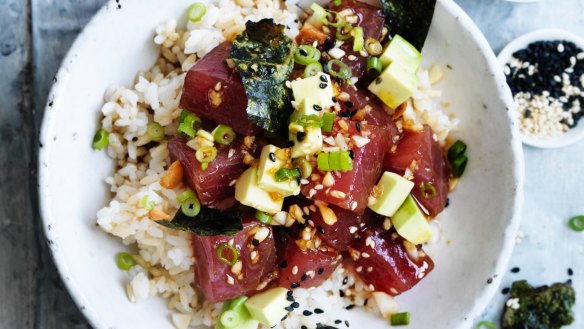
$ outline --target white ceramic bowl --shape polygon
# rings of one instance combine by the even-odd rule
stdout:
[[[41,210],[47,239],[62,277],[73,298],[96,329],[152,328],[172,328],[164,300],[155,298],[136,304],[129,303],[124,290],[127,274],[117,269],[114,259],[116,253],[127,248],[118,240],[100,231],[95,225],[95,212],[108,203],[110,196],[104,178],[113,173],[115,163],[104,154],[91,149],[92,137],[98,126],[104,91],[112,84],[125,85],[131,84],[136,73],[151,66],[158,54],[152,42],[154,27],[168,19],[181,17],[188,4],[181,0],[169,0],[162,2],[155,0],[124,0],[119,10],[115,1],[109,2],[84,29],[65,59],[49,98],[42,129],[39,159]],[[440,85],[444,92],[443,98],[451,103],[449,109],[462,121],[459,137],[467,143],[470,161],[466,173],[451,198],[451,204],[440,217],[444,232],[442,240],[429,250],[436,264],[436,269],[414,289],[398,298],[401,310],[412,312],[411,328],[458,329],[469,328],[496,291],[510,257],[518,224],[518,214],[522,199],[523,161],[519,139],[515,135],[508,113],[513,107],[511,96],[495,57],[483,36],[466,14],[453,1],[440,0],[437,5],[433,24],[424,52],[426,65],[433,62],[452,67],[446,70],[446,78]],[[380,328],[389,326],[386,321],[355,311],[351,322],[359,328]]]
[[[525,48],[531,43],[539,41],[561,41],[563,40],[572,42],[581,49],[584,49],[584,39],[577,35],[567,31],[559,29],[540,29],[523,35],[515,39],[508,44],[504,48],[497,57],[501,67],[505,66],[515,52]],[[521,133],[520,135],[523,142],[528,145],[541,148],[557,148],[567,146],[577,142],[584,138],[584,124],[580,123],[575,128],[571,129],[566,133],[561,135],[548,138],[539,138]],[[516,114],[512,120],[518,120]]]

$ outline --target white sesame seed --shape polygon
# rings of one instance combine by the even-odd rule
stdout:
[[[390,288],[390,292],[394,295],[397,295],[398,293],[398,291],[394,288]]]
[[[330,192],[330,194],[331,196],[336,198],[343,199],[346,197],[346,194],[343,192],[336,190],[334,190]]]
[[[295,275],[298,273],[298,266],[295,265],[292,269],[292,274]]]
[[[362,254],[361,252],[361,256],[364,258],[370,258],[370,256],[367,252],[363,252]]]
[[[319,184],[315,186],[314,189],[317,190],[321,190],[325,187],[321,184]]]
[[[373,271],[373,267],[368,267],[367,270],[367,272],[372,272]]]
[[[241,261],[237,261],[231,268],[231,272],[236,275],[238,275],[240,274],[242,269],[242,265],[243,265]]]
[[[270,232],[270,230],[266,227],[260,227],[256,233],[255,232],[254,239],[255,239],[260,242],[264,241],[268,236]]]
[[[387,218],[387,216],[384,220],[383,225],[383,229],[387,231],[391,229],[392,225],[390,218]]]
[[[356,269],[357,272],[362,272],[362,266],[358,266]]]
[[[324,186],[329,187],[334,185],[335,181],[335,180],[331,172],[327,172],[324,177],[322,182]]]
[[[563,44],[564,43],[559,43],[557,47],[557,51],[561,53],[562,52],[566,49],[565,48]]]
[[[226,275],[227,283],[231,285],[234,285],[235,281],[234,278],[229,275]]]
[[[583,60],[584,58],[584,52],[581,52],[577,54],[576,57],[578,60]]]
[[[350,226],[352,227],[349,227],[349,231],[352,235],[353,234],[358,230],[358,228],[354,226]]]

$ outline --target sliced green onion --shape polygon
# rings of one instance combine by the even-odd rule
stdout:
[[[226,328],[235,328],[239,325],[241,321],[241,317],[239,313],[233,310],[227,310],[221,314],[220,319],[221,324]]]
[[[188,8],[187,13],[188,19],[193,22],[197,22],[201,20],[206,13],[206,7],[204,3],[200,3],[196,2],[198,3],[194,3]]]
[[[116,257],[116,261],[118,268],[124,271],[128,271],[134,264],[134,261],[131,255],[126,252],[120,252],[122,253],[118,253]]]
[[[226,125],[221,124],[214,129],[212,133],[213,136],[215,141],[220,144],[224,145],[228,145],[232,143],[235,139],[236,135],[232,128]]]
[[[271,223],[273,219],[271,216],[261,211],[257,210],[255,214],[255,218],[259,221],[266,224],[271,224]]]
[[[422,197],[426,199],[430,199],[436,196],[437,194],[436,188],[435,188],[433,184],[429,183],[423,183],[425,184],[421,184],[419,188],[421,193]]]
[[[452,162],[452,172],[455,178],[456,177],[461,177],[464,172],[468,162],[468,158],[465,156],[460,156]]]
[[[342,79],[348,79],[350,78],[352,74],[351,70],[348,65],[337,59],[333,59],[326,64],[326,67],[329,74],[334,77]]]
[[[154,209],[154,202],[149,202],[149,197],[148,195],[144,195],[141,199],[140,203],[141,207],[147,210],[151,210]]]
[[[400,313],[392,314],[390,320],[391,325],[408,325],[410,322],[410,313],[408,312],[403,312],[405,313]]]
[[[283,168],[276,171],[275,176],[275,180],[278,182],[283,182],[292,179],[300,178],[301,174],[300,170],[296,168],[292,169]]]
[[[198,199],[194,196],[190,197],[182,202],[181,203],[181,210],[183,214],[189,217],[194,217],[198,215],[201,209],[201,205]]]
[[[489,321],[482,321],[478,323],[476,329],[496,329],[496,325],[493,323]]]
[[[329,171],[331,170],[329,164],[329,153],[322,152],[318,154],[317,159],[317,166],[319,170],[324,171]]]
[[[306,78],[314,76],[323,71],[323,68],[321,64],[317,62],[313,63],[311,63],[307,65],[304,71],[304,78]]]
[[[377,57],[369,57],[367,60],[367,74],[371,77],[375,77],[377,76],[381,73],[382,69],[382,64],[381,60]]]
[[[182,111],[184,112],[181,112],[181,116],[180,123],[184,123],[188,126],[196,130],[200,129],[202,124],[202,120],[196,115],[192,113],[186,111]]]
[[[340,156],[339,160],[340,164],[340,171],[349,171],[353,170],[353,160],[350,155],[350,152],[340,152]]]
[[[329,153],[329,166],[331,170],[340,170],[341,166],[340,159],[341,152],[333,152]]]
[[[177,129],[179,133],[183,133],[182,134],[191,138],[195,138],[193,137],[197,134],[196,133],[195,129],[194,129],[186,124],[187,123],[180,123],[178,129]]]
[[[302,45],[297,48],[294,56],[295,62],[302,65],[306,65],[317,62],[320,60],[321,55],[320,51],[316,48],[312,46],[308,45]]]
[[[353,44],[353,51],[358,52],[362,50],[364,45],[364,35],[363,28],[361,27],[355,27],[352,32],[353,34],[354,39]]]
[[[372,38],[368,38],[365,42],[365,48],[368,53],[373,56],[377,56],[381,54],[383,52],[383,48],[381,44],[378,40]]]
[[[313,114],[314,115],[303,115],[299,116],[297,120],[295,120],[295,123],[305,127],[321,127],[323,123],[323,118],[317,115]]]
[[[352,37],[351,32],[353,30],[353,26],[351,24],[347,23],[338,28],[337,27],[336,35],[336,39],[337,39],[342,41],[347,40]]]
[[[326,112],[328,113],[324,113],[322,119],[323,120],[322,127],[322,131],[325,132],[332,132],[334,123],[334,118],[335,120],[336,116],[334,113],[332,113]]]
[[[161,141],[164,137],[164,129],[159,123],[153,122],[154,123],[150,123],[147,127],[147,134],[152,141],[157,141],[155,142]]]
[[[207,162],[203,162],[205,163],[201,163],[201,167],[202,171],[205,171],[208,167],[209,163]]]
[[[240,296],[232,300],[229,305],[229,309],[233,310],[237,312],[239,311],[241,307],[243,307],[245,302],[247,301],[248,297],[244,296]]]
[[[572,217],[569,221],[569,225],[571,228],[572,229],[577,232],[581,232],[584,231],[584,216],[580,215],[582,216],[578,216]]]
[[[182,204],[183,203],[188,199],[192,197],[196,197],[196,195],[192,190],[188,190],[184,192],[177,196],[177,201]]]
[[[207,163],[212,161],[216,158],[217,154],[217,150],[218,149],[213,146],[202,146],[196,151],[195,155],[196,159],[201,163]]]
[[[463,141],[459,140],[458,140],[448,149],[448,155],[447,153],[448,161],[453,162],[457,159],[465,154],[467,147],[467,146]]]
[[[309,160],[304,159],[301,164],[300,167],[301,174],[301,178],[307,179],[308,178],[311,176],[313,169],[313,167]]]
[[[342,4],[342,0],[333,0],[333,4],[336,6],[340,6]]]
[[[345,20],[343,16],[342,16],[338,13],[333,11],[327,10],[327,14],[322,18],[322,22],[326,25],[333,26],[331,27],[339,28],[345,24]]]
[[[95,133],[92,144],[94,149],[99,150],[101,150],[107,147],[109,143],[109,133],[103,129],[100,129]]]
[[[238,251],[234,247],[229,244],[225,243],[221,243],[217,249],[217,256],[221,261],[230,266],[233,266],[238,261],[239,255]],[[231,254],[231,258],[229,259],[223,256],[224,251],[225,249],[229,250]]]

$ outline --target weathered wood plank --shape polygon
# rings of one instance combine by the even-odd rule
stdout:
[[[30,193],[28,182],[29,173],[28,164],[31,157],[30,146],[31,139],[30,112],[30,104],[28,100],[30,93],[30,86],[27,82],[30,75],[30,46],[29,15],[30,9],[28,2],[19,0],[0,1],[0,63],[0,136],[0,266],[0,320],[0,328],[32,328],[35,305],[34,293],[36,286],[35,274],[37,267],[37,255],[35,240],[35,228],[32,220],[33,214],[29,197]]]

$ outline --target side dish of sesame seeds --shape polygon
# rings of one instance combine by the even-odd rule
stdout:
[[[572,42],[563,40],[541,41],[533,42],[523,49],[515,52],[504,67],[504,72],[516,103],[519,126],[522,134],[537,138],[548,138],[561,135],[576,127],[580,119],[583,115],[582,108],[584,104],[584,51]]]

